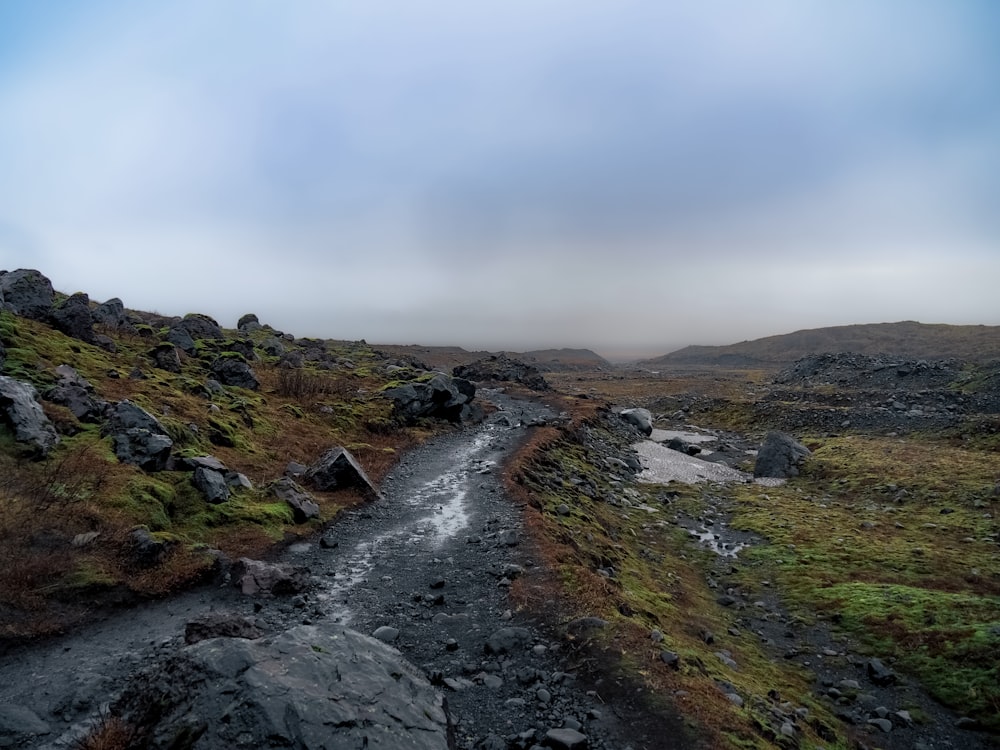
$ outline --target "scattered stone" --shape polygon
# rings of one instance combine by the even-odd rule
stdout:
[[[620,413],[621,418],[638,429],[642,434],[648,437],[652,434],[652,415],[649,410],[642,408],[623,409]]]
[[[660,658],[663,663],[675,670],[679,669],[680,665],[680,657],[676,652],[670,651],[660,651]]]
[[[531,632],[525,628],[519,627],[504,627],[491,634],[485,644],[484,649],[486,654],[506,654],[524,648],[531,640]]]
[[[396,641],[399,636],[400,632],[398,629],[390,626],[381,626],[372,633],[373,637],[385,643],[391,644]]]
[[[289,477],[283,477],[269,484],[269,492],[286,503],[292,509],[295,523],[303,523],[320,515],[320,508],[313,497],[302,487]]]
[[[195,468],[192,478],[192,482],[210,504],[220,504],[227,501],[230,496],[230,490],[222,473],[216,470],[200,465]]]
[[[556,728],[547,730],[544,741],[546,746],[555,750],[584,750],[587,746],[587,737],[575,729],[567,728]]]
[[[308,573],[305,569],[286,564],[274,564],[242,557],[233,567],[232,576],[235,585],[240,588],[243,594],[252,596],[267,595],[290,595],[303,592],[308,586]]]
[[[896,674],[882,663],[879,659],[874,658],[869,660],[866,665],[866,671],[869,679],[877,686],[884,687],[894,684],[897,678]]]

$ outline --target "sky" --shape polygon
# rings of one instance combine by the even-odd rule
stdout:
[[[245,312],[297,336],[510,350],[585,346],[613,358],[662,354],[689,344],[724,344],[806,328],[899,320],[1000,325],[1000,4],[994,0],[444,0],[3,0],[0,4],[0,269],[37,268],[61,291],[122,298],[127,307],[166,314],[207,313],[229,327]]]

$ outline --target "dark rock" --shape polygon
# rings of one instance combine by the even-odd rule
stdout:
[[[123,301],[118,298],[112,298],[97,306],[92,312],[94,322],[109,329],[116,330],[127,329],[131,327],[124,309]]]
[[[198,466],[193,473],[192,482],[210,504],[219,504],[228,500],[231,494],[223,473],[203,466]]]
[[[79,377],[75,370],[67,365],[63,365],[56,369],[58,374],[61,370],[65,374],[57,385],[45,392],[45,400],[68,408],[79,421],[96,423],[102,420],[108,408],[108,403],[95,397],[93,387],[85,380]]]
[[[381,626],[372,633],[372,637],[373,637],[385,643],[392,643],[396,641],[399,635],[399,629],[389,626]]]
[[[305,591],[308,586],[308,573],[306,569],[286,564],[274,564],[242,557],[233,567],[232,576],[235,585],[246,595],[254,596],[265,595],[291,595]]]
[[[692,456],[699,454],[702,450],[700,446],[685,441],[675,437],[667,442],[666,446],[670,449]]]
[[[237,323],[238,330],[248,333],[259,330],[262,328],[257,315],[252,313],[248,313],[240,317]]]
[[[873,684],[883,687],[891,685],[895,683],[897,679],[896,674],[882,663],[879,659],[874,658],[869,660],[866,665],[866,673]]]
[[[195,341],[200,340],[221,340],[225,338],[222,330],[218,323],[212,318],[206,315],[195,313],[190,313],[175,325],[186,331]]]
[[[165,542],[156,540],[147,529],[140,527],[131,532],[129,538],[133,560],[140,567],[147,568],[157,566],[163,562],[169,551],[169,545]]]
[[[336,538],[329,534],[326,534],[320,538],[320,547],[324,549],[335,549],[339,547],[339,542]]]
[[[38,400],[38,395],[33,385],[5,376],[0,376],[0,418],[12,432],[16,441],[24,445],[32,455],[39,458],[47,456],[59,439],[54,427],[44,412]]]
[[[303,523],[312,518],[319,517],[320,509],[314,498],[303,488],[290,478],[284,477],[271,483],[269,490],[274,496],[286,502],[293,511],[295,523]]]
[[[556,728],[547,731],[544,740],[545,746],[557,750],[584,750],[587,746],[587,740],[586,736],[576,730],[567,728]]]
[[[466,365],[459,365],[453,369],[452,374],[457,377],[473,381],[490,381],[515,382],[537,391],[546,391],[551,388],[537,367],[501,354],[481,359]]]
[[[608,625],[608,621],[602,619],[597,617],[589,616],[575,619],[569,622],[566,626],[566,631],[568,636],[573,639],[589,638],[596,631],[602,629]]]
[[[69,336],[88,343],[94,343],[95,339],[93,328],[94,319],[90,308],[88,294],[79,292],[72,295],[50,310],[50,320],[56,329]]]
[[[0,747],[18,747],[30,742],[31,738],[49,734],[51,730],[48,724],[40,719],[33,711],[23,706],[11,704],[0,705]]]
[[[173,444],[172,440],[167,436],[165,428],[151,415],[143,409],[128,400],[124,400],[113,407],[107,429],[111,435],[115,454],[121,462],[136,465],[146,471],[161,471],[166,468]]]
[[[170,327],[166,336],[166,341],[186,352],[187,354],[194,355],[196,351],[195,341],[188,330],[178,324],[176,324]]]
[[[153,362],[154,366],[165,371],[173,373],[180,373],[182,367],[178,352],[178,348],[175,344],[168,342],[163,342],[150,351],[149,355]]]
[[[231,612],[211,612],[185,624],[185,642],[190,645],[206,639],[219,637],[240,638],[251,640],[260,638],[263,634],[254,621],[247,617]]]
[[[215,378],[224,385],[243,388],[250,390],[257,390],[260,385],[249,365],[240,357],[224,356],[218,358],[211,363],[210,369]]]
[[[377,497],[379,493],[358,462],[348,450],[339,446],[335,446],[324,453],[305,473],[305,480],[318,490],[325,491],[348,488],[357,488],[369,495]]]
[[[241,473],[233,471],[227,471],[224,475],[226,484],[232,489],[237,490],[245,490],[252,491],[254,488],[253,482],[245,475]]]
[[[184,648],[165,663],[153,664],[129,683],[117,708],[127,719],[156,718],[145,747],[160,750],[196,747],[200,750],[229,750],[235,747],[293,747],[302,750],[319,750],[323,748],[391,748],[395,750],[447,750],[449,729],[442,698],[425,678],[394,649],[372,638],[342,627],[303,625],[262,639],[212,638]]]
[[[773,431],[768,433],[763,444],[759,450],[754,467],[754,477],[786,478],[798,476],[801,464],[812,452],[787,433]]]
[[[271,337],[260,343],[260,349],[270,356],[281,357],[285,352],[285,347],[279,339],[275,337]]]
[[[440,418],[454,422],[467,421],[472,417],[471,404],[475,394],[475,388],[466,380],[459,378],[451,378],[443,374],[438,374],[426,382],[410,383],[383,391],[384,395],[393,400],[395,414],[408,422],[424,417]]]
[[[675,670],[679,669],[680,663],[680,657],[676,652],[668,651],[662,651],[660,654],[660,658],[663,663]]]
[[[19,316],[39,321],[47,321],[54,299],[54,292],[50,280],[36,270],[26,269],[20,269],[0,275],[0,297],[3,301],[4,308]]]
[[[528,629],[519,627],[504,627],[491,634],[485,644],[484,649],[487,654],[504,654],[525,648],[531,642],[531,633]]]
[[[637,428],[643,435],[648,436],[652,434],[652,415],[649,410],[642,408],[631,408],[620,411],[620,416],[623,420]]]

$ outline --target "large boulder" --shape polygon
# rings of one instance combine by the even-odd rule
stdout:
[[[320,515],[320,509],[314,498],[291,478],[284,477],[272,483],[269,487],[271,494],[283,501],[292,509],[295,523],[303,523]]]
[[[92,312],[94,322],[112,330],[116,330],[127,329],[131,327],[126,314],[122,300],[118,298],[112,298],[98,305]]]
[[[128,400],[123,400],[113,407],[106,430],[111,435],[115,454],[122,463],[129,463],[151,472],[164,470],[167,466],[173,444],[162,424],[142,408]]]
[[[382,748],[397,750],[448,750],[449,725],[442,695],[398,651],[373,638],[339,625],[301,625],[283,632],[255,640],[221,637],[211,638],[180,649],[177,654],[140,672],[125,689],[116,711],[140,726],[153,721],[141,746],[156,750],[185,747],[195,750],[228,750],[235,747],[292,747],[300,750]]]
[[[108,407],[107,403],[96,396],[92,385],[78,374],[76,370],[70,366],[64,364],[56,368],[56,372],[60,377],[59,382],[45,393],[45,400],[68,408],[79,421],[95,423],[101,421]]]
[[[96,337],[93,329],[94,319],[91,311],[89,298],[87,294],[78,291],[51,309],[50,320],[55,328],[68,336],[78,339],[87,343],[96,343]]]
[[[177,324],[173,324],[169,329],[166,335],[166,341],[189,354],[194,354],[196,350],[195,341],[187,329]]]
[[[384,394],[393,400],[394,412],[406,421],[411,422],[418,418],[425,417],[439,418],[454,422],[471,421],[480,413],[471,405],[475,395],[475,385],[463,378],[453,378],[439,372],[428,381],[410,383],[386,390]]]
[[[228,500],[230,496],[230,489],[227,483],[223,472],[204,466],[196,466],[192,476],[192,482],[209,504],[220,504]]]
[[[754,468],[754,477],[787,478],[798,476],[800,467],[806,458],[811,455],[811,451],[787,433],[772,431],[767,434],[764,442],[758,452]]]
[[[195,340],[203,339],[220,340],[224,338],[223,332],[219,324],[212,318],[204,314],[192,313],[185,316],[176,326],[186,331]]]
[[[0,376],[0,418],[12,432],[16,441],[27,447],[30,453],[39,458],[46,456],[58,442],[58,436],[54,427],[44,412],[39,402],[37,392],[32,385],[6,376]]]
[[[182,367],[177,346],[169,341],[160,343],[148,353],[153,362],[155,367],[171,373],[181,373]]]
[[[239,356],[228,355],[219,357],[212,362],[209,368],[216,380],[225,385],[253,390],[259,389],[260,384],[249,365]]]
[[[652,434],[653,427],[652,422],[652,415],[649,410],[642,408],[631,408],[620,411],[620,417],[627,422],[635,427],[644,435],[648,437]]]
[[[481,359],[469,364],[456,366],[452,372],[454,376],[474,381],[502,381],[519,383],[533,390],[540,391],[545,391],[551,388],[537,367],[501,354]]]
[[[237,327],[239,331],[246,333],[254,332],[262,328],[257,315],[252,313],[248,313],[240,317],[237,323]]]
[[[317,462],[307,469],[305,478],[312,486],[321,491],[327,491],[346,488],[357,488],[372,496],[378,496],[378,491],[354,456],[346,448],[335,446],[324,453]]]
[[[0,275],[0,296],[3,300],[4,308],[19,316],[46,322],[54,300],[54,290],[49,279],[36,270],[26,269],[20,269]]]
[[[233,583],[247,596],[272,596],[297,594],[307,589],[309,584],[309,578],[307,569],[286,564],[277,564],[242,557],[233,567],[232,574]]]

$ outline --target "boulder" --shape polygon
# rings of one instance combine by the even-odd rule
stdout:
[[[93,329],[94,319],[92,314],[88,295],[78,291],[51,309],[50,319],[53,326],[66,335],[88,343],[96,343],[96,338]]]
[[[481,359],[469,364],[456,366],[452,372],[454,376],[474,381],[496,381],[515,382],[537,391],[546,391],[551,388],[538,369],[534,366],[502,354]]]
[[[623,420],[637,428],[642,434],[648,437],[652,434],[652,415],[649,410],[642,408],[629,408],[621,411],[620,416]]]
[[[157,750],[186,747],[202,750],[228,750],[235,747],[292,747],[300,750],[382,748],[397,750],[448,750],[449,728],[443,697],[429,684],[425,677],[393,648],[370,637],[339,625],[301,625],[277,634],[254,640],[222,637],[207,639],[182,648],[177,654],[140,672],[127,686],[115,711],[137,724],[153,721],[141,746]]]
[[[180,358],[178,352],[178,346],[168,341],[159,344],[148,353],[153,362],[154,366],[165,371],[173,373],[180,373],[182,368]]]
[[[177,324],[170,327],[166,336],[166,341],[189,354],[193,355],[196,350],[195,341],[187,329]]]
[[[485,654],[504,654],[525,649],[531,642],[531,633],[528,629],[520,627],[504,627],[491,634],[484,645]]]
[[[131,325],[126,314],[122,300],[118,298],[112,298],[94,308],[92,312],[94,322],[107,328],[113,330],[130,329]]]
[[[151,415],[143,409],[130,401],[124,400],[113,407],[106,431],[111,435],[115,454],[122,463],[129,463],[151,472],[164,470],[167,466],[173,444],[164,427]]]
[[[303,488],[290,478],[285,477],[272,482],[269,488],[271,494],[282,500],[292,509],[295,523],[303,523],[320,515],[320,509],[314,498]]]
[[[359,488],[366,494],[377,497],[379,493],[361,466],[349,451],[343,447],[335,446],[324,453],[317,462],[307,469],[304,476],[305,480],[318,490],[325,491],[347,488]]]
[[[308,586],[308,572],[305,568],[297,567],[287,564],[274,564],[242,557],[233,567],[232,580],[243,594],[253,596],[288,595],[303,592]]]
[[[249,365],[240,356],[223,356],[214,360],[210,366],[210,370],[215,378],[224,385],[243,388],[256,391],[260,385]]]
[[[132,558],[137,565],[144,568],[155,567],[163,562],[169,551],[169,545],[165,542],[156,540],[146,528],[140,527],[133,530],[129,536]]]
[[[257,315],[252,313],[248,313],[240,317],[237,323],[238,330],[248,333],[256,331],[262,328]]]
[[[50,726],[29,708],[14,704],[0,705],[0,747],[16,747],[29,746],[33,738],[50,734]]]
[[[758,453],[754,468],[754,477],[786,478],[798,476],[800,467],[803,462],[812,452],[787,433],[772,431],[766,435],[765,440]]]
[[[276,337],[272,336],[263,341],[260,345],[260,347],[268,356],[281,357],[285,352],[285,348],[280,339]]]
[[[229,500],[230,490],[222,472],[203,466],[197,466],[193,472],[192,483],[210,504],[219,504]]]
[[[0,275],[0,296],[3,300],[4,308],[22,317],[40,321],[47,321],[54,299],[54,290],[49,279],[36,270],[26,269],[20,269]]]
[[[0,376],[0,418],[9,427],[18,443],[24,444],[33,455],[40,458],[46,456],[58,442],[59,438],[54,427],[44,412],[38,400],[38,395],[33,385],[5,376]]]
[[[183,329],[196,341],[200,339],[220,340],[224,338],[223,331],[217,322],[212,318],[206,315],[195,313],[185,315],[183,319],[176,324],[176,327]]]
[[[424,417],[439,418],[454,422],[471,421],[475,413],[471,406],[475,393],[475,387],[468,381],[462,378],[455,378],[439,373],[426,382],[409,383],[384,391],[384,395],[393,400],[395,414],[408,422]]]
[[[192,644],[211,638],[223,637],[230,638],[241,638],[251,640],[260,638],[263,634],[254,621],[247,617],[231,612],[211,612],[185,624],[185,640],[186,644]]]

